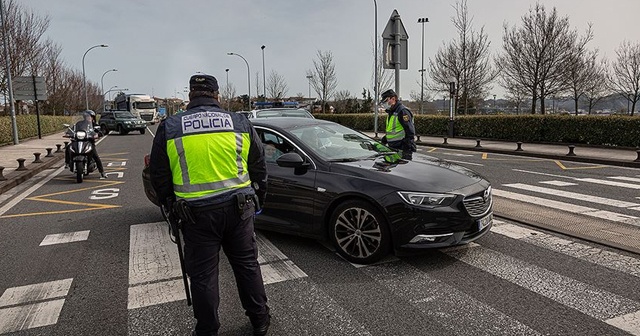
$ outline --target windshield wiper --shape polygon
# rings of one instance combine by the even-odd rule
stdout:
[[[389,151],[391,152],[379,152],[375,154],[368,157],[369,159],[371,158],[375,158],[384,156],[397,154],[397,152]]]
[[[352,162],[359,161],[362,159],[352,158],[341,158],[337,159],[333,159],[327,160],[329,162]]]

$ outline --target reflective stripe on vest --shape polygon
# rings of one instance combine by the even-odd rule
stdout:
[[[216,132],[185,135],[167,141],[167,152],[169,157],[173,180],[174,192],[178,198],[193,199],[212,197],[232,189],[247,187],[251,183],[248,173],[247,163],[250,140],[248,133],[229,131],[225,132]]]
[[[405,132],[403,127],[398,121],[397,114],[387,115],[386,130],[386,137],[388,142],[399,141],[405,137]]]

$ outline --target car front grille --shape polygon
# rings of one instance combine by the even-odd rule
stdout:
[[[466,210],[471,216],[475,217],[479,217],[484,215],[491,209],[492,201],[492,196],[491,187],[490,187],[482,193],[467,197],[463,201]]]
[[[141,115],[141,119],[142,119],[146,121],[151,121],[153,119],[153,115]]]

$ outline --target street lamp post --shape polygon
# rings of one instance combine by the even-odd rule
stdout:
[[[103,81],[104,77],[108,72],[117,71],[117,69],[113,68],[115,69],[111,69],[104,72],[101,77],[101,92],[104,92],[104,88]],[[105,105],[104,100],[105,102],[104,95],[103,93],[103,103],[102,108],[104,112],[105,109]]]
[[[265,68],[264,49],[267,47],[264,45],[261,46],[262,52],[262,58],[263,76],[263,95],[265,102],[266,100],[266,79]]]
[[[231,97],[230,96],[229,81],[229,68],[227,68],[225,69],[226,73],[226,94],[228,94],[229,96],[225,98],[227,98],[227,111],[229,111],[230,107],[230,101]]]
[[[421,93],[420,114],[424,113],[423,112],[424,92],[424,74],[425,70],[424,65],[424,23],[429,22],[428,18],[419,18],[417,22],[422,24],[422,54],[421,59],[422,57],[421,69],[419,70],[421,73]]]
[[[456,84],[453,80],[449,82],[450,104],[449,121],[449,125],[448,134],[450,138],[454,137],[454,108],[455,103],[454,101],[456,89]]]
[[[251,103],[250,84],[250,69],[249,64],[245,58],[241,55],[236,53],[230,52],[228,52],[227,55],[234,55],[239,57],[243,59],[247,67],[248,88],[248,109],[250,112],[251,108]]]
[[[102,47],[102,48],[107,47],[109,46],[105,44],[100,44],[102,45],[97,45],[93,46],[84,52],[82,59],[83,75],[83,86],[85,98],[85,109],[87,110],[89,109],[88,98],[87,90],[86,85],[85,63],[85,57],[87,53],[91,50],[95,48]]]
[[[496,96],[495,93],[493,96],[494,114],[495,113],[497,113]]]
[[[375,132],[374,138],[378,140],[378,103],[377,105],[378,99],[378,66],[378,38],[377,33],[378,35],[377,20],[377,2],[378,1],[374,0],[374,9],[375,13],[374,20],[374,56],[374,99],[373,103],[374,113],[374,134]]]
[[[307,75],[306,77],[308,80],[308,96],[310,100],[311,98],[311,79],[314,77],[310,75]],[[309,112],[312,113],[312,109],[310,106]]]

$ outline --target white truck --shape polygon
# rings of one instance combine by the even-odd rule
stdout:
[[[145,94],[120,94],[114,98],[114,110],[119,111],[130,111],[133,115],[153,124],[158,119],[157,104],[153,97]]]

